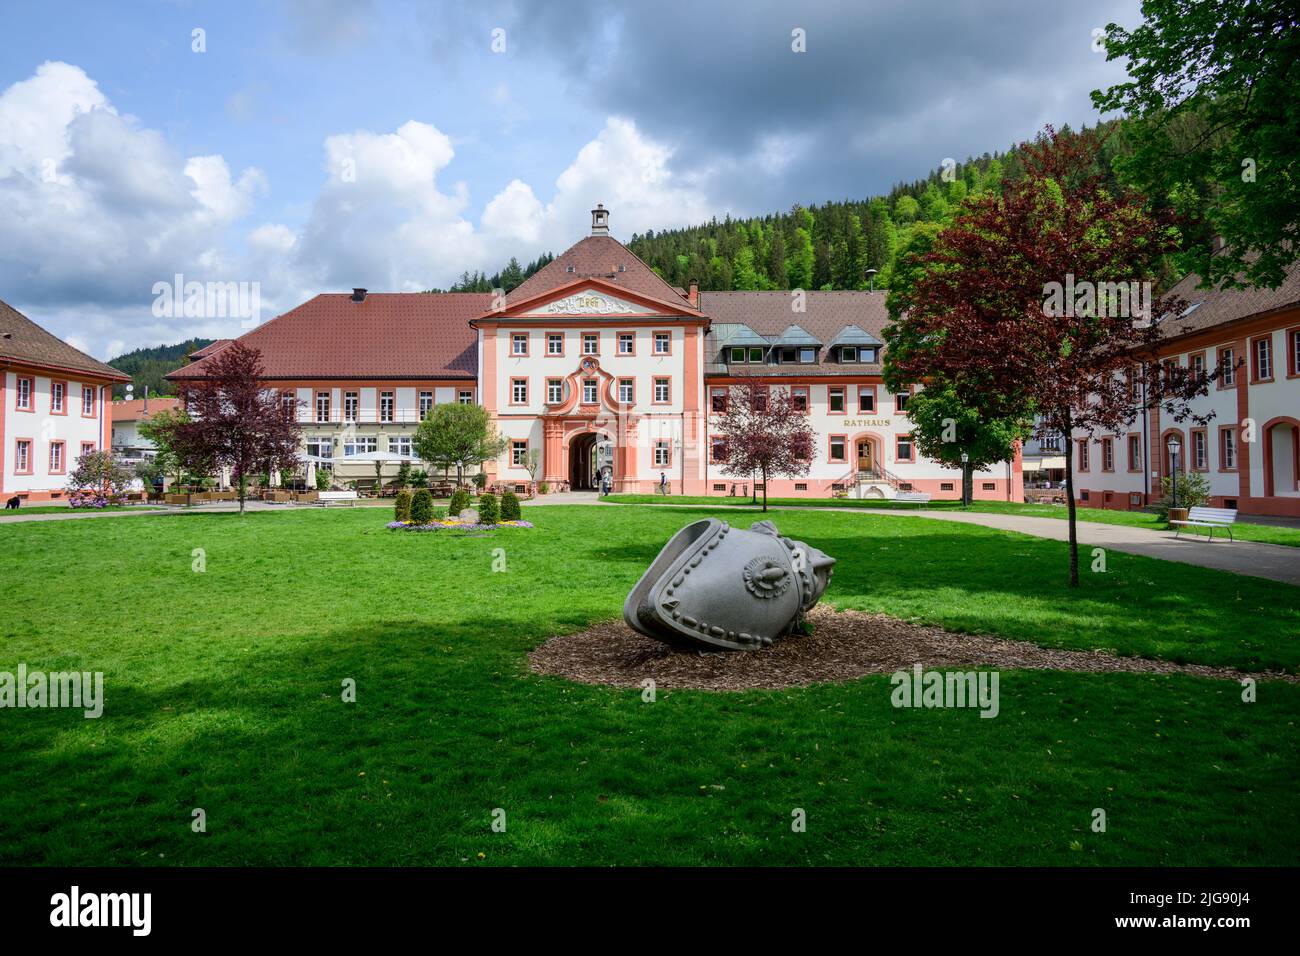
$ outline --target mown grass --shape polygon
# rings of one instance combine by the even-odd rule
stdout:
[[[0,518],[35,514],[70,513],[75,511],[79,513],[93,513],[130,510],[137,511],[148,511],[159,510],[160,506],[146,505],[108,505],[102,508],[93,508],[73,509],[65,504],[60,505],[45,505],[23,506],[15,510],[0,511]]]
[[[555,505],[528,514],[540,527],[474,536],[388,533],[374,510],[346,509],[20,524],[0,528],[0,574],[4,599],[0,668],[104,670],[108,702],[99,721],[68,711],[0,710],[0,864],[248,864],[1290,864],[1300,846],[1300,802],[1294,784],[1300,687],[1267,681],[1247,705],[1236,682],[1183,677],[1004,672],[999,717],[981,720],[976,710],[894,710],[887,675],[797,690],[724,694],[664,691],[650,704],[638,692],[580,685],[527,672],[524,653],[547,637],[619,615],[624,595],[670,534],[699,512]],[[775,517],[783,532],[803,537],[840,559],[827,601],[1057,646],[1098,647],[1219,664],[1297,669],[1300,589],[1117,553],[1073,595],[1065,586],[1061,544],[976,527],[878,516],[789,511]],[[1107,833],[1090,831],[1095,807],[1108,810]],[[207,811],[207,833],[190,831],[193,808]],[[357,703],[340,702],[341,682],[356,680]],[[791,832],[794,809],[807,811],[807,833]],[[506,832],[492,832],[493,809],[505,810]],[[507,570],[490,570],[502,548]]]
[[[976,501],[968,509],[962,509],[959,501],[932,501],[923,506],[913,503],[884,500],[784,498],[768,498],[768,508],[846,508],[860,510],[916,510],[921,507],[931,510],[966,510],[971,512],[1042,517],[1067,520],[1068,512],[1066,506],[998,501]],[[622,504],[695,504],[717,507],[762,508],[751,503],[750,498],[732,498],[720,496],[671,496],[623,494],[608,496],[605,501]],[[1169,529],[1154,513],[1086,508],[1077,508],[1077,521],[1145,528],[1162,531]],[[1232,526],[1233,539],[1300,547],[1300,528],[1260,524],[1240,520]],[[1203,534],[1205,529],[1187,528],[1183,534]],[[1214,531],[1215,540],[1228,538],[1220,528]]]

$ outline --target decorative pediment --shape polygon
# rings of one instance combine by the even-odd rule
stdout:
[[[601,315],[650,315],[657,314],[657,310],[593,289],[585,289],[540,305],[520,314],[526,316]]]

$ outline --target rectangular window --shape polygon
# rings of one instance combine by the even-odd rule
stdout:
[[[356,436],[351,441],[344,443],[344,456],[350,456],[360,454],[372,453],[377,451],[377,436]]]
[[[878,358],[878,349],[874,348],[862,348],[859,352],[859,358],[861,362],[869,364],[875,363]]]
[[[851,346],[842,346],[840,349],[840,363],[857,363],[859,359],[859,351],[857,347]]]
[[[1300,328],[1294,329],[1288,331],[1290,370],[1290,375],[1295,376],[1300,375]]]
[[[742,364],[746,362],[747,349],[739,347],[734,347],[730,349],[730,357],[729,361],[732,363]]]
[[[388,392],[382,392],[380,396],[380,421],[387,423],[394,421],[394,408],[395,404],[394,393],[390,391]]]
[[[1200,471],[1208,470],[1208,441],[1207,432],[1203,429],[1193,429],[1191,433],[1192,447],[1192,469]]]
[[[671,463],[671,447],[669,441],[656,441],[654,448],[654,455],[653,462],[655,467],[660,468],[668,467]]]
[[[318,392],[315,399],[316,411],[316,422],[328,422],[330,419],[330,392]]]
[[[670,379],[665,377],[656,377],[653,383],[654,393],[654,404],[666,404],[670,402]]]
[[[16,410],[32,411],[32,403],[33,379],[29,378],[18,377],[16,381],[16,391],[15,406]]]
[[[829,437],[829,461],[833,463],[837,462],[842,463],[846,461],[846,437],[842,435],[833,435]]]
[[[807,411],[809,406],[808,387],[793,387],[791,390],[791,398],[793,406],[802,411]]]
[[[621,404],[634,404],[634,380],[629,378],[624,378],[619,380],[618,385],[618,399]]]
[[[420,420],[424,419],[432,409],[434,405],[434,396],[433,392],[427,391],[422,391],[419,393],[418,406],[418,413]]]
[[[96,451],[96,446],[94,442],[82,442],[80,446],[80,455],[83,457]]]
[[[547,342],[547,356],[562,356],[564,353],[563,333],[548,333],[546,338]]]
[[[62,441],[51,441],[49,451],[49,473],[54,474],[62,474],[65,470],[65,443]]]
[[[584,379],[582,383],[582,404],[595,405],[598,400],[598,383],[596,379]]]
[[[598,333],[583,333],[581,338],[583,355],[597,355],[599,352],[599,338]]]
[[[812,364],[816,362],[817,354],[817,349],[812,347],[800,347],[798,361],[803,364]]]
[[[1131,435],[1127,437],[1128,459],[1128,470],[1131,472],[1142,472],[1141,439],[1139,435]]]
[[[32,439],[17,439],[15,445],[15,474],[31,474],[32,464]]]
[[[344,407],[343,412],[345,422],[355,422],[358,420],[359,408],[359,393],[354,391],[344,392]]]
[[[1085,472],[1089,470],[1089,448],[1087,439],[1081,439],[1077,441],[1078,447],[1078,471]]]
[[[473,392],[468,390],[462,390],[458,392],[458,402],[461,404],[469,404],[473,403]]]
[[[1235,470],[1237,466],[1236,451],[1236,426],[1225,426],[1220,429],[1221,470]]]
[[[411,435],[388,436],[388,451],[393,454],[407,456],[412,456],[413,452],[413,444]]]
[[[896,460],[902,462],[911,462],[913,459],[913,450],[912,437],[909,435],[899,435],[896,440]]]
[[[513,467],[522,467],[526,465],[527,461],[528,444],[526,440],[513,440],[511,443],[511,462]]]
[[[561,379],[547,379],[547,403],[553,405],[560,404],[563,399],[563,383]]]
[[[860,386],[858,392],[858,412],[875,412],[875,399],[876,395],[874,386]]]
[[[722,414],[726,412],[728,396],[727,389],[723,388],[713,388],[710,393],[711,397],[711,410],[715,413]]]
[[[668,355],[671,351],[671,332],[654,332],[654,355]]]
[[[296,417],[296,399],[294,391],[282,391],[280,396],[281,410],[283,416],[286,420],[293,421]]]
[[[1233,348],[1225,348],[1220,350],[1220,367],[1222,372],[1220,380],[1221,387],[1230,387],[1235,385],[1235,357]]]
[[[752,347],[748,349],[748,362],[751,364],[763,364],[765,349],[761,347]]]
[[[621,332],[617,334],[617,353],[620,355],[633,355],[635,352],[635,338],[634,333]]]
[[[83,404],[82,413],[83,417],[94,417],[95,413],[95,387],[83,386],[82,391],[82,400]]]
[[[528,333],[513,333],[511,336],[511,354],[514,356],[528,356]]]
[[[751,397],[753,409],[760,412],[766,412],[768,408],[768,389],[760,387],[753,392]]]
[[[721,437],[712,437],[710,444],[710,458],[711,462],[725,462],[727,459],[727,447],[725,439]]]
[[[1204,351],[1191,355],[1189,364],[1192,372],[1198,378],[1204,375],[1206,367],[1206,359]]]
[[[995,483],[991,482],[982,482],[982,491],[994,491],[996,487]]]
[[[332,439],[326,435],[306,439],[305,448],[308,455],[325,459],[331,459],[333,446]]]
[[[66,389],[66,384],[62,382],[51,382],[51,413],[56,414],[65,414]]]
[[[831,413],[843,413],[845,409],[845,391],[843,387],[832,387],[828,389],[828,408]]]
[[[1272,379],[1272,375],[1271,337],[1265,337],[1254,340],[1252,353],[1254,360],[1254,379],[1258,381],[1267,381]]]
[[[518,405],[523,405],[528,403],[528,384],[526,378],[511,378],[511,404]]]
[[[1102,470],[1108,472],[1114,471],[1114,457],[1113,440],[1110,438],[1103,438],[1101,442],[1102,454]]]
[[[905,414],[908,400],[910,399],[910,393],[899,393],[894,396],[896,413],[901,414]]]

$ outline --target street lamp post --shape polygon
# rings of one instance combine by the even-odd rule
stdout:
[[[1177,489],[1177,484],[1180,444],[1176,438],[1172,436],[1167,440],[1167,446],[1170,458],[1170,470],[1171,484],[1172,508],[1178,508]]]

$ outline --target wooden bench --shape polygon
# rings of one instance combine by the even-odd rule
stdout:
[[[920,492],[898,492],[895,497],[895,501],[920,505],[926,504],[930,502],[932,497],[930,493]]]
[[[1184,527],[1204,527],[1208,529],[1208,540],[1212,540],[1214,529],[1221,528],[1226,530],[1230,540],[1233,540],[1231,528],[1236,519],[1237,511],[1233,509],[1227,509],[1203,507],[1191,507],[1186,520],[1172,520],[1168,523],[1172,526],[1178,526],[1175,536],[1177,539]]]
[[[318,492],[316,502],[319,506],[326,507],[332,504],[341,504],[345,503],[351,506],[359,499],[358,493],[353,490],[345,490],[343,491],[322,491]]]

